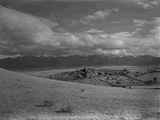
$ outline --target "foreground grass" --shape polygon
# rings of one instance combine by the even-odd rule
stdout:
[[[159,96],[159,90],[135,89],[114,88],[110,87],[104,87],[91,85],[87,85],[76,83],[67,82],[52,80],[25,75],[0,69],[0,120],[154,120],[154,118],[158,118],[157,116],[158,112]]]
[[[90,114],[78,115],[54,115],[44,114],[33,116],[35,115],[21,116],[11,117],[6,120],[157,120],[157,118],[155,117],[144,118],[139,114],[140,115],[136,114],[122,113],[118,115],[113,115],[115,114],[110,115],[97,113],[92,114],[94,113]]]

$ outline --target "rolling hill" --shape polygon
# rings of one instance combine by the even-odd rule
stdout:
[[[159,100],[159,90],[128,89],[120,88],[104,87],[75,83],[60,81],[52,80],[41,78],[31,76],[19,73],[8,71],[0,68],[0,119],[3,120],[43,120],[41,119],[48,120],[59,120],[54,116],[68,116],[80,115],[79,119],[88,120],[90,119],[86,118],[82,118],[86,115],[92,116],[92,120],[96,119],[100,120],[104,119],[115,120],[138,120],[136,119],[145,120],[152,120],[150,119],[156,120],[159,116],[159,106],[158,108]],[[65,117],[65,120],[68,118]]]

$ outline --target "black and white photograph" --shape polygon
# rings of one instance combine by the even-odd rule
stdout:
[[[0,120],[159,120],[160,118],[160,0],[0,0]]]

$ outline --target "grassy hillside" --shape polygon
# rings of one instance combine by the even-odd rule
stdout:
[[[68,116],[69,120],[69,116],[79,115],[81,116],[80,120],[87,120],[92,118],[82,118],[86,115],[89,115],[94,119],[102,120],[100,119],[104,118],[108,120],[138,120],[136,119],[143,120],[150,120],[151,118],[155,119],[159,117],[158,102],[159,104],[159,90],[153,90],[131,89],[104,87],[89,85],[52,80],[30,76],[14,72],[7,71],[3,69],[0,69],[0,119],[3,120],[56,120],[61,119],[60,116]],[[55,116],[59,116],[59,118],[55,118]],[[65,117],[65,120],[68,119]]]

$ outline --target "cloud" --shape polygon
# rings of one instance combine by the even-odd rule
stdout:
[[[137,5],[141,6],[145,9],[155,8],[153,7],[158,6],[159,2],[159,0],[134,0],[134,3],[135,1]]]
[[[87,32],[87,34],[82,34],[80,35],[84,37],[83,38],[86,43],[85,45],[87,45],[87,44],[94,48],[96,54],[103,54],[126,55],[135,55],[133,56],[142,55],[148,55],[159,56],[160,58],[160,18],[158,17],[156,17],[149,21],[137,20],[134,22],[139,25],[136,26],[142,29],[140,30],[142,31],[145,30],[146,26],[150,25],[151,26],[146,35],[144,36],[140,36],[134,33],[135,31],[133,32],[126,32],[110,33],[110,34],[103,32],[100,30],[91,29],[90,31],[93,31],[93,33]],[[140,31],[136,31],[138,32],[140,32]]]
[[[150,36],[154,37],[152,38],[155,39],[155,45],[158,45],[159,48],[160,44],[160,17],[155,17],[157,18],[153,18],[155,19],[151,22],[153,22],[155,26],[154,29],[151,30],[151,32]],[[153,42],[153,44],[154,44],[154,43]]]
[[[51,23],[51,21],[36,17],[26,14],[10,9],[5,8],[1,6],[0,9],[0,43],[1,47],[6,48],[0,51],[1,53],[5,51],[9,54],[15,53],[14,54],[24,51],[31,51],[34,49],[35,49],[40,45],[52,44],[52,46],[56,46],[60,44],[54,40],[54,34],[51,28],[58,25],[56,24],[58,23]]]
[[[98,48],[97,50],[96,48],[96,53],[102,55],[102,54],[105,55],[112,55],[123,56],[134,55],[126,51],[128,50],[125,49],[110,49],[110,50]]]
[[[138,27],[142,27],[147,23],[149,22],[147,20],[135,19],[134,18],[133,23],[136,24],[134,25]]]
[[[51,39],[53,38],[49,38],[53,35],[52,31],[48,25],[49,25],[49,22],[44,19],[39,19],[30,15],[25,14],[12,10],[8,9],[3,7],[4,8],[0,8],[0,23],[3,30],[4,27],[7,31],[8,29],[9,34],[12,34],[15,38],[16,36],[23,39],[20,40],[27,39],[34,42],[41,42],[46,41]],[[27,37],[28,38],[23,38],[23,36]],[[53,27],[53,24],[52,25]]]
[[[109,48],[114,47],[118,48],[122,46],[123,43],[115,38],[106,34],[102,31],[95,29],[91,29],[87,31],[79,33],[75,33],[75,34],[67,32],[63,33],[61,33],[53,31],[53,27],[57,26],[57,23],[53,23],[49,20],[33,16],[19,12],[14,10],[1,7],[0,10],[0,37],[1,53],[16,54],[40,54],[46,52],[46,54],[56,54],[55,51],[58,53],[57,50],[61,51],[60,53],[66,54],[66,49],[70,51],[72,50],[70,49],[83,50],[80,48],[85,48],[94,49],[97,47]],[[92,33],[97,33],[96,35]],[[61,52],[64,50],[65,52]]]
[[[158,17],[152,19],[147,21],[139,19],[134,19],[134,23],[137,28],[142,29],[135,34],[136,29],[134,32],[124,32],[126,31],[112,33],[108,33],[100,29],[92,28],[85,31],[72,33],[67,31],[63,32],[58,32],[54,31],[59,25],[56,23],[47,19],[34,16],[16,11],[15,10],[2,7],[0,7],[0,54],[4,56],[13,55],[69,55],[78,54],[82,55],[93,54],[104,54],[106,55],[111,54],[123,56],[124,55],[151,55],[160,56],[160,18]],[[146,36],[139,36],[138,33],[141,34],[141,32],[145,30],[148,25],[153,26],[148,29]]]
[[[6,55],[15,55],[19,54],[24,55],[42,55],[40,54],[47,55],[57,55],[78,54],[93,54],[97,48],[112,49],[120,49],[125,47],[124,44],[125,37],[129,37],[129,33],[118,33],[110,35],[101,30],[95,29],[90,29],[90,30],[78,33],[68,33],[70,32],[61,33],[53,31],[53,28],[59,24],[55,23],[54,23],[46,19],[33,16],[19,12],[14,10],[1,7],[0,10],[0,53]]]
[[[111,49],[116,48],[114,49],[119,48],[117,49],[125,47],[124,41],[127,39],[123,36],[128,36],[129,38],[129,34],[125,32],[112,34],[105,33],[101,33],[97,32],[96,34],[85,32],[81,32],[83,33],[78,33],[77,35],[79,39],[79,40],[84,42],[84,46],[86,46],[94,48],[100,47],[99,48]]]
[[[91,14],[86,16],[81,19],[80,18],[80,22],[84,24],[89,24],[87,23],[93,22],[98,20],[102,20],[109,16],[113,13],[116,13],[120,10],[117,8],[112,8],[114,9],[100,10],[99,10]]]
[[[31,55],[48,54],[57,55],[66,54],[67,50],[71,52],[70,48],[75,49],[80,49],[80,47],[86,46],[86,41],[80,40],[79,36],[68,32],[62,33],[57,32],[53,31],[53,28],[58,26],[58,24],[50,21],[46,19],[37,17],[19,12],[15,10],[11,9],[5,8],[1,6],[0,9],[0,54],[5,55],[15,55],[19,54],[24,55],[28,54]]]
[[[145,55],[145,54],[149,55],[160,56],[160,18],[158,17],[154,17],[156,18],[152,18],[152,20],[148,21],[146,21],[144,25],[140,27],[140,31],[136,31],[139,32],[140,32],[146,29],[145,25],[146,26],[153,26],[149,28],[147,34],[144,36],[138,36],[138,38],[135,34],[134,37],[131,38],[134,39],[135,43],[131,42],[130,44],[132,43],[133,48],[129,50],[134,54],[139,55]]]
[[[104,33],[104,31],[92,28],[92,29],[87,30],[86,32],[91,34]]]

